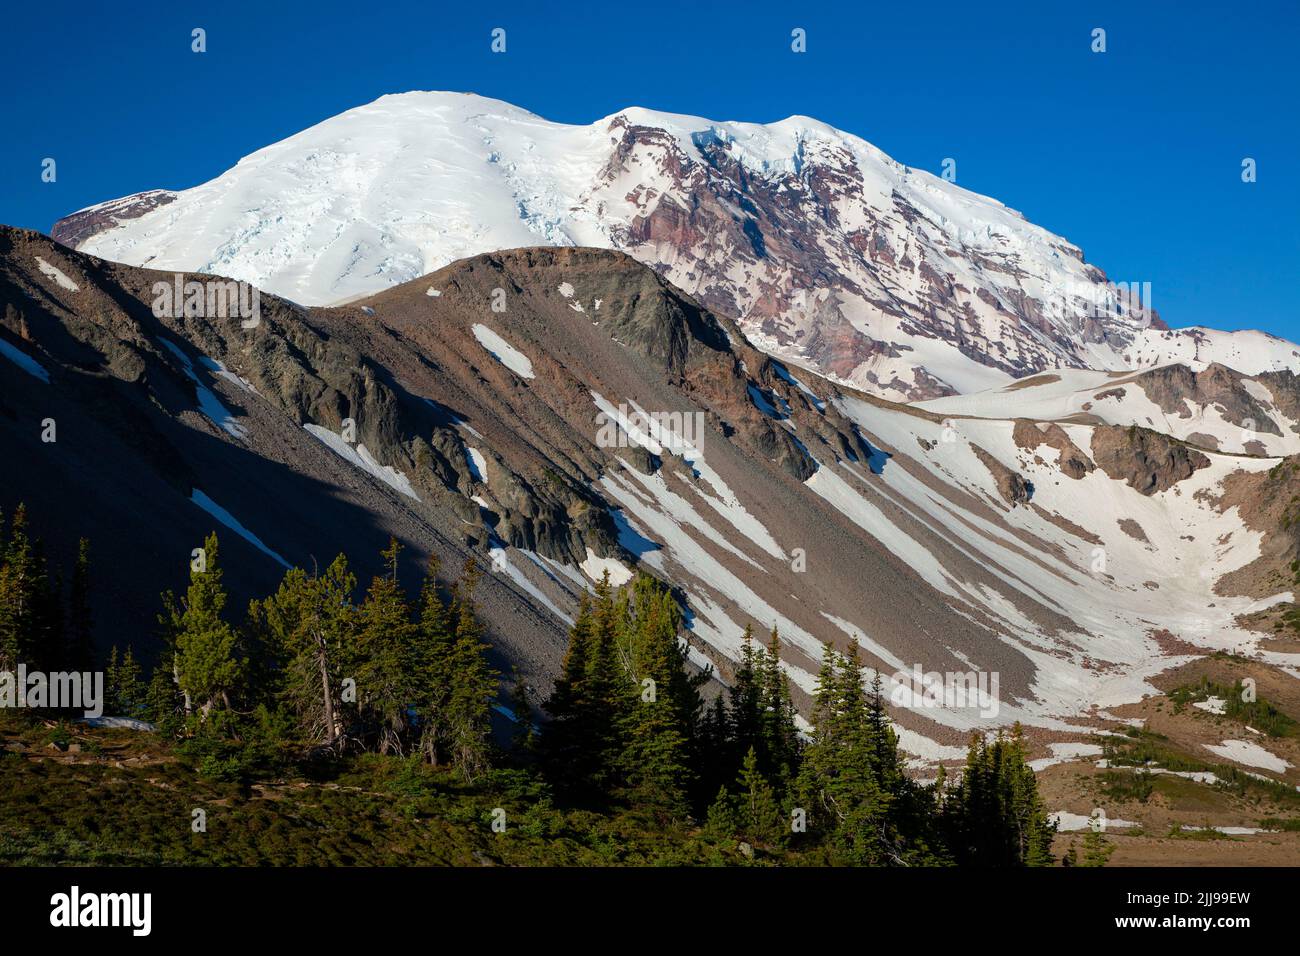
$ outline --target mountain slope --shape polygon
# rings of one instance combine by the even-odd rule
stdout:
[[[969,729],[1022,720],[1040,740],[1074,740],[1109,708],[1150,691],[1149,677],[1190,656],[1228,648],[1294,667],[1295,656],[1272,650],[1239,620],[1289,597],[1282,569],[1295,547],[1259,519],[1278,460],[1222,454],[1134,427],[950,417],[885,401],[784,365],[754,348],[731,320],[713,314],[626,254],[587,248],[527,248],[474,256],[345,307],[307,308],[264,296],[260,324],[151,311],[156,285],[177,278],[71,252],[34,233],[0,229],[0,413],[5,508],[23,499],[60,526],[50,537],[65,552],[86,532],[114,571],[113,625],[138,641],[162,587],[178,584],[191,546],[217,520],[203,503],[214,502],[260,543],[225,530],[233,586],[264,592],[287,564],[326,560],[341,548],[368,560],[393,533],[409,546],[409,574],[433,551],[452,569],[470,553],[492,570],[484,584],[485,613],[497,648],[543,690],[554,671],[577,596],[607,569],[617,583],[638,566],[672,583],[686,609],[694,658],[729,678],[745,626],[780,629],[783,660],[806,705],[824,642],[857,644],[878,671],[979,672],[996,678],[994,706],[934,706],[920,696],[895,700],[904,747],[929,760],[960,756]],[[58,443],[39,442],[44,417],[59,421]]]
[[[1300,354],[1292,344],[1261,334],[1167,329],[1147,303],[1127,300],[1072,244],[1026,221],[1018,212],[927,173],[903,166],[862,140],[804,116],[760,126],[630,108],[584,127],[553,123],[503,102],[466,94],[413,93],[383,97],[252,154],[209,183],[178,192],[156,190],[82,210],[55,224],[54,237],[85,252],[136,265],[228,275],[309,306],[347,301],[414,279],[465,256],[523,245],[591,246],[620,249],[651,266],[714,312],[737,319],[751,340],[769,352],[888,398],[922,399],[989,388],[1046,368],[1149,368],[1178,361],[1200,368],[1216,360],[1248,374],[1300,366]]]

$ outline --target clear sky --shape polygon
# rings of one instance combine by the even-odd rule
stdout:
[[[1300,121],[1300,4],[1295,0],[1211,4],[1200,0],[945,2],[658,2],[478,3],[316,1],[294,13],[277,1],[82,3],[6,3],[0,28],[0,222],[47,231],[56,218],[86,205],[149,188],[185,188],[208,180],[262,146],[386,93],[422,89],[463,90],[504,99],[553,120],[585,123],[633,105],[724,120],[773,121],[795,113],[813,116],[870,141],[901,162],[936,172],[952,157],[959,185],[995,197],[1076,244],[1116,281],[1151,282],[1153,303],[1170,325],[1259,328],[1300,341]],[[807,53],[793,54],[789,35],[796,26],[807,30]],[[490,30],[506,29],[507,53],[490,53]],[[190,52],[192,28],[207,30],[207,53]],[[57,159],[57,182],[41,182],[41,161]],[[1091,52],[1093,28],[1106,29],[1106,53]],[[1243,184],[1241,163],[1256,160],[1258,182]]]

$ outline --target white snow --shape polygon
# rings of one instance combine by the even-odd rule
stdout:
[[[198,376],[189,357],[174,343],[167,339],[158,340],[173,354],[182,365],[185,374],[195,386],[197,400],[202,414],[233,437],[242,440],[247,437],[247,429],[238,422],[217,396]],[[223,366],[205,357],[201,359],[206,368],[228,374]]]
[[[1220,715],[1225,714],[1226,700],[1220,697],[1210,696],[1206,700],[1193,702],[1193,707],[1206,711],[1213,714]]]
[[[48,372],[40,363],[15,346],[0,337],[0,353],[24,371],[46,384],[50,381]]]
[[[466,446],[466,450],[467,464],[472,475],[479,482],[486,483],[487,467],[487,463],[485,457],[477,448]]]
[[[63,289],[74,292],[79,292],[79,286],[60,270],[39,256],[34,256],[40,271],[45,275],[53,279]]]
[[[1066,811],[1057,811],[1049,815],[1049,821],[1057,823],[1059,832],[1076,832],[1095,827],[1094,817],[1082,815]],[[1114,818],[1104,817],[1104,827],[1097,827],[1103,829],[1113,827],[1125,828],[1137,826],[1135,822]]]
[[[364,444],[351,445],[340,435],[325,427],[309,423],[302,427],[333,451],[356,467],[374,477],[395,490],[417,501],[420,500],[406,475],[394,468],[380,464],[368,450]]]
[[[291,567],[285,559],[265,545],[260,539],[228,511],[219,505],[201,490],[193,488],[191,499],[195,504],[246,541],[287,569]]]
[[[1098,745],[1084,742],[1055,742],[1049,744],[1051,756],[1030,761],[1031,768],[1036,772],[1041,771],[1052,765],[1063,763],[1075,759],[1100,755],[1103,751],[1102,747]]]
[[[501,363],[521,378],[530,379],[535,378],[531,360],[498,334],[486,326],[475,323],[472,328],[473,333],[481,345]]]
[[[1208,750],[1223,758],[1243,765],[1282,773],[1292,766],[1290,763],[1251,741],[1237,740],[1226,740],[1218,745],[1202,745]]]
[[[574,619],[563,611],[535,584],[517,567],[510,560],[508,551],[502,541],[494,540],[489,549],[492,560],[491,567],[493,571],[503,571],[510,580],[557,618],[569,626],[574,625]]]
[[[586,550],[586,558],[580,565],[581,569],[594,581],[600,581],[604,573],[608,572],[611,585],[620,586],[632,579],[633,573],[617,559],[608,557],[603,558],[597,555],[589,546]]]
[[[158,728],[152,723],[137,719],[115,716],[103,716],[99,717],[84,718],[81,722],[93,728],[126,729],[147,732],[155,732]]]

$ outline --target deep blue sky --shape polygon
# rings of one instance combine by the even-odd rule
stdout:
[[[550,119],[585,123],[632,105],[734,120],[768,121],[805,113],[864,137],[903,163],[938,172],[945,156],[957,159],[958,184],[997,198],[1078,245],[1115,280],[1152,283],[1154,304],[1171,326],[1258,327],[1300,341],[1300,121],[1300,3],[1288,2],[997,2],[708,3],[653,0],[636,3],[540,3],[315,2],[291,13],[288,3],[6,3],[1,31],[0,222],[45,230],[61,215],[92,203],[153,187],[184,188],[204,182],[254,150],[384,93],[421,89],[467,90],[508,100]],[[489,31],[507,29],[508,53],[490,54]],[[207,29],[208,53],[190,53],[190,30]],[[39,180],[44,156],[58,160],[58,183]],[[1258,183],[1241,183],[1242,158],[1258,160]],[[790,52],[790,30],[808,31],[808,53]],[[1092,28],[1107,29],[1107,53],[1090,52]]]

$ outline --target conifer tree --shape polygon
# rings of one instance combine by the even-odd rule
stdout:
[[[468,780],[473,780],[487,768],[490,746],[491,710],[499,689],[499,675],[491,666],[487,657],[489,647],[484,639],[484,629],[477,616],[474,593],[479,577],[476,561],[470,557],[456,589],[456,602],[453,611],[455,626],[451,660],[452,669],[448,713],[448,724],[452,761],[457,770]]]
[[[773,789],[759,769],[756,751],[752,746],[745,757],[737,783],[740,825],[743,832],[753,840],[773,844],[781,842],[786,832],[781,809]]]
[[[541,742],[543,759],[550,777],[566,790],[590,796],[593,782],[597,776],[598,752],[598,703],[592,699],[588,673],[591,668],[594,645],[595,613],[591,600],[584,593],[574,623],[570,629],[569,642],[550,696],[543,705],[552,718],[544,730]]]
[[[440,594],[438,582],[439,562],[436,556],[431,555],[420,591],[418,617],[414,637],[413,669],[416,675],[415,714],[420,724],[419,749],[425,760],[436,767],[449,757],[451,746],[451,688],[454,663],[455,633],[450,609]]]
[[[223,617],[227,596],[223,585],[216,533],[210,533],[204,543],[204,562],[191,565],[190,583],[175,624],[177,629],[174,635],[174,661],[179,685],[193,707],[198,709],[205,726],[214,714],[231,710],[233,700],[242,684],[247,664],[240,652],[238,632]]]
[[[513,673],[513,682],[510,697],[510,708],[514,718],[514,729],[512,743],[517,752],[524,753],[532,749],[534,741],[534,725],[532,709],[524,682],[516,667]]]
[[[773,626],[768,647],[762,658],[761,735],[763,750],[766,754],[766,765],[759,764],[763,773],[772,782],[778,793],[783,792],[793,780],[796,771],[800,744],[795,717],[796,713],[787,676],[780,666],[780,640],[777,628]]]
[[[961,779],[949,792],[941,807],[940,823],[949,852],[957,864],[988,866],[1039,866],[1052,864],[1051,845],[1056,828],[1049,822],[1032,770],[1028,765],[1021,727],[1017,724],[1010,739],[1000,732],[991,744],[980,735],[973,735]]]
[[[80,538],[77,557],[74,567],[69,592],[69,605],[67,623],[67,646],[66,661],[69,670],[85,672],[93,669],[95,660],[93,637],[93,617],[90,604],[90,566],[89,541],[85,538]]]
[[[36,542],[30,537],[26,507],[20,503],[12,516],[4,545],[3,559],[0,563],[0,669],[13,671],[21,664],[35,665],[43,643],[42,600],[46,591],[45,569]]]
[[[143,680],[143,671],[134,657],[132,648],[129,644],[124,653],[119,656],[118,646],[114,645],[111,650],[106,675],[106,705],[112,715],[138,719],[146,714],[148,703],[147,686]]]
[[[397,574],[400,545],[392,538],[389,546],[382,554],[387,573],[375,577],[358,612],[354,653],[357,659],[356,678],[362,717],[379,753],[403,753],[408,735],[409,711],[418,694],[411,678],[415,677],[413,652],[416,632]]]
[[[305,743],[329,751],[338,751],[345,745],[356,714],[355,702],[344,699],[344,679],[352,672],[356,610],[351,600],[357,584],[345,556],[340,553],[323,573],[309,575],[298,567],[287,572],[275,594],[250,606],[250,616],[261,636],[261,645],[283,662],[277,669],[280,679],[276,693],[297,717],[299,730]]]
[[[1115,848],[1113,844],[1107,840],[1099,826],[1089,826],[1083,840],[1083,853],[1082,860],[1076,864],[1085,867],[1102,867],[1106,866]]]

